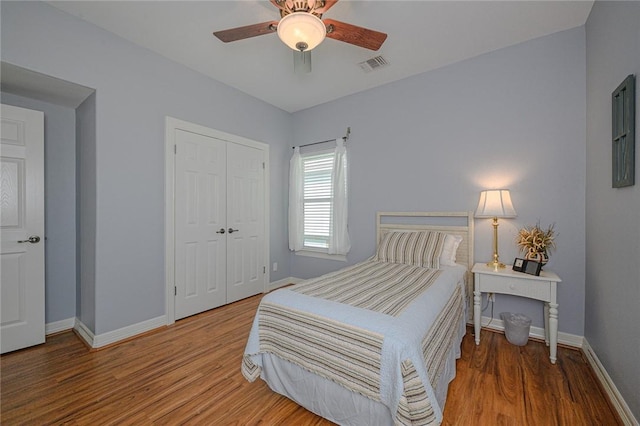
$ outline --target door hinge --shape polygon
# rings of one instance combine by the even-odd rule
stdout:
[[[265,162],[262,162],[262,167],[264,171],[265,168]]]
[[[263,266],[263,274],[266,274],[266,266]]]
[[[177,286],[174,286],[174,296],[177,296]]]
[[[177,145],[174,144],[174,154],[177,154]]]

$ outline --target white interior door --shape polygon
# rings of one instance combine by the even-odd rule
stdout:
[[[175,183],[175,320],[226,304],[227,299],[226,290],[226,173],[226,142],[215,138],[176,129]]]
[[[227,266],[227,299],[228,303],[254,295],[263,291],[265,278],[264,247],[265,242],[264,181],[264,151],[244,145],[229,143],[227,150],[227,221],[228,225],[227,248],[228,257]]]
[[[0,185],[0,225],[1,229],[0,278],[0,352],[4,353],[45,342],[44,243],[44,116],[42,112],[1,105]]]

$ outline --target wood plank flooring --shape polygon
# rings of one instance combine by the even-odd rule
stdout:
[[[240,374],[240,363],[246,340],[260,296],[256,296],[178,322],[174,325],[118,345],[91,352],[72,331],[48,337],[46,344],[4,355],[0,359],[0,424],[5,425],[31,425],[60,424],[83,425],[177,425],[327,425],[331,423],[307,411],[291,401],[274,393],[260,380],[250,384]],[[502,334],[483,331],[481,346],[476,347],[470,332],[465,336],[456,379],[451,383],[444,415],[443,425],[622,425],[611,407],[580,351],[559,347],[557,365],[550,364],[545,343],[530,342],[524,347],[510,346]]]

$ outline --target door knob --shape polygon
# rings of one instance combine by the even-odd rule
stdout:
[[[31,236],[26,240],[20,240],[16,242],[21,243],[30,243],[34,244],[40,242],[40,237],[38,236]]]
[[[224,228],[220,228],[220,230],[216,231],[216,233],[223,234],[225,233],[225,229]]]
[[[234,232],[238,232],[240,230],[236,229],[229,228],[228,231],[230,234]]]

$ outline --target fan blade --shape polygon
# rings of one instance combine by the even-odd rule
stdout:
[[[315,0],[317,1],[321,1],[325,4],[324,5],[320,7],[314,9],[314,12],[321,14],[325,13],[328,10],[339,0],[323,0],[325,1],[319,0]]]
[[[270,21],[261,23],[219,31],[213,33],[217,38],[226,43],[271,33],[276,32],[278,23],[278,21]]]
[[[382,46],[387,37],[387,34],[380,32],[330,19],[324,19],[323,21],[327,29],[327,33],[326,37],[334,39],[361,47],[376,51]]]

